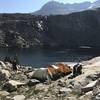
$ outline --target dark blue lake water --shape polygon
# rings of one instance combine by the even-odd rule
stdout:
[[[51,64],[55,62],[76,62],[89,59],[97,55],[93,54],[92,54],[88,52],[83,52],[83,51],[81,52],[72,50],[64,49],[43,49],[35,48],[33,49],[0,49],[0,57],[3,58],[6,56],[8,56],[13,57],[16,53],[18,56],[18,58],[21,65],[27,65],[35,67],[43,67],[49,64]]]

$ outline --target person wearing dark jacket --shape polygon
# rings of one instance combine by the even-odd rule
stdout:
[[[16,61],[17,65],[19,65],[19,62],[17,54],[14,56],[14,58]]]
[[[13,70],[17,70],[17,63],[15,59],[12,61],[12,66]]]
[[[73,77],[75,77],[81,74],[82,74],[82,64],[78,63],[79,64],[74,65],[73,70]]]

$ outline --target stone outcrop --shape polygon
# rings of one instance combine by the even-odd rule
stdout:
[[[0,14],[0,46],[5,47],[16,47],[21,48],[25,47],[26,48],[33,46],[37,46],[37,45],[41,46],[42,44],[42,35],[44,34],[44,30],[45,24],[44,26],[45,20],[46,19],[40,16],[33,16],[29,14]]]
[[[28,83],[26,83],[30,86],[33,86],[39,83],[40,83],[40,81],[35,79],[31,79],[31,81],[30,79]]]
[[[17,95],[13,97],[13,100],[25,100],[25,96],[23,95]]]
[[[82,88],[82,91],[85,92],[92,91],[97,82],[97,80],[92,82],[86,86]]]
[[[6,96],[10,95],[10,93],[6,91],[0,91],[0,96]]]
[[[93,95],[92,91],[90,91],[80,97],[79,100],[91,100],[91,98]]]
[[[100,100],[100,93],[93,99],[96,100]]]
[[[11,92],[16,91],[18,87],[25,85],[25,83],[20,82],[13,80],[9,80],[9,81],[5,83],[3,87],[6,91]]]
[[[34,79],[30,79],[32,78],[28,76],[30,71],[30,76],[33,75],[33,72],[36,71],[34,68],[30,70],[29,71],[27,67],[19,67],[21,68],[16,71],[12,71],[14,70],[10,69],[10,66],[8,72],[11,74],[9,78],[8,79],[0,80],[0,100],[53,100],[51,99],[56,100],[99,100],[100,98],[100,62],[99,58],[92,58],[94,59],[85,62],[81,62],[83,65],[83,70],[82,68],[83,74],[80,75],[75,77],[76,78],[69,78],[69,77],[71,74],[60,78],[60,79],[53,81],[55,80],[51,80],[51,83],[48,84],[48,82],[39,82],[41,81]],[[3,74],[0,74],[0,78],[2,75]],[[3,69],[1,71],[6,69],[1,68]]]
[[[7,70],[1,69],[0,72],[0,80],[8,80],[11,76],[10,72]]]

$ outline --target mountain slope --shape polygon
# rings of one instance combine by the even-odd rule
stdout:
[[[94,10],[90,10],[74,13],[68,15],[64,15],[46,16],[36,16],[29,14],[0,14],[0,47],[32,47],[36,46],[41,47],[39,46],[45,47],[43,46],[52,47],[57,47],[76,48],[84,46],[86,46],[100,48],[100,8]]]
[[[92,3],[90,2],[77,3],[71,4],[65,4],[54,1],[51,1],[47,3],[39,10],[33,13],[35,15],[62,15],[71,13],[76,12],[85,11],[83,10],[93,9],[99,7],[100,7],[100,1],[98,0]]]

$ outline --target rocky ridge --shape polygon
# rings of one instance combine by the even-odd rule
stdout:
[[[85,47],[92,48],[100,48],[100,37],[99,32],[100,22],[99,17],[100,19],[100,8],[93,10],[89,10],[81,12],[71,14],[67,15],[63,15],[47,16],[37,16],[29,14],[0,14],[0,47],[13,47],[22,48],[39,47],[57,47],[62,48],[60,47],[73,48]]]
[[[100,48],[100,37],[99,32],[100,22],[99,17],[100,19],[100,10],[99,8],[94,10],[89,10],[81,12],[71,14],[67,15],[46,16],[36,16],[29,14],[0,14],[0,47],[13,47],[22,48],[39,47],[57,47],[62,48],[60,47],[73,48],[85,47],[96,48]]]
[[[66,4],[55,1],[51,1],[46,3],[46,4],[42,6],[40,10],[36,11],[33,13],[31,14],[38,15],[64,15],[69,14],[74,12],[78,12],[91,9],[96,9],[94,8],[100,7],[100,1],[98,0],[97,0],[93,2],[89,2],[75,3],[72,4],[68,3]]]
[[[6,67],[2,66],[2,64],[1,63],[0,70],[0,100],[53,100],[51,99],[56,100],[100,100],[100,57],[95,57],[97,58],[93,58],[92,60],[80,62],[83,64],[83,74],[80,75],[72,79],[69,78],[70,75],[63,77],[55,81],[53,81],[49,84],[45,82],[43,83],[42,83],[38,80],[29,78],[33,75],[33,74],[36,69],[28,67],[24,67],[22,66],[17,70],[19,71],[13,71],[11,65],[7,66],[9,64],[6,64]],[[71,67],[73,67],[72,65]]]

